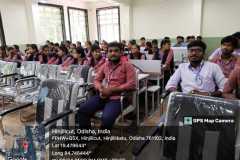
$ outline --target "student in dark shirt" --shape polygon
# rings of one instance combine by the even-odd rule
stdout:
[[[146,56],[140,52],[140,46],[136,45],[138,44],[133,44],[135,45],[132,45],[131,52],[129,56],[129,59],[146,59]]]
[[[161,45],[159,52],[156,52],[154,55],[153,60],[161,60],[162,62],[162,68],[164,72],[164,80],[165,86],[170,77],[173,73],[174,68],[173,51],[171,48],[171,44],[170,40],[164,39],[166,40],[162,40]]]
[[[40,53],[36,56],[35,61],[39,61],[40,64],[47,64],[48,62],[49,49],[48,45],[43,45],[45,46],[42,46]]]
[[[20,55],[15,52],[13,47],[8,47],[7,50],[7,55],[8,57],[4,60],[11,62],[16,62],[17,64],[18,69],[21,65],[21,63],[22,59]]]
[[[36,56],[37,54],[38,56],[38,51],[39,53],[38,48],[36,44],[30,44],[26,52],[25,59],[25,61],[34,61]]]

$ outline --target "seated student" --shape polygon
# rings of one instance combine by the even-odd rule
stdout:
[[[102,65],[103,67],[103,65],[105,62],[105,57],[102,56],[100,47],[97,45],[93,45],[92,48],[93,59],[94,63],[94,67],[95,73],[99,70]]]
[[[157,47],[158,49],[158,40],[157,39],[153,39],[152,42],[152,47]]]
[[[129,57],[128,52],[128,50],[126,45],[122,43],[120,43],[121,45],[121,49],[123,52],[123,54],[121,56],[121,61],[127,62],[128,60],[128,55]],[[124,41],[124,40],[123,39],[123,41]]]
[[[35,61],[39,61],[40,64],[47,64],[48,62],[49,49],[48,45],[45,45],[41,47],[41,50],[39,54],[35,57]]]
[[[174,67],[173,52],[171,48],[170,49],[171,45],[171,44],[170,40],[166,39],[164,41],[163,39],[161,43],[161,47],[159,51],[160,52],[155,53],[153,57],[153,60],[162,60],[162,64],[164,72],[164,84],[165,86],[170,77],[173,73]]]
[[[211,61],[211,62],[218,64],[222,70],[226,78],[228,78],[231,72],[235,67],[235,65],[239,65],[239,61],[237,64],[237,57],[234,55],[233,54],[234,49],[237,47],[237,39],[232,36],[225,36],[221,41],[221,55],[216,55]]]
[[[38,53],[38,51],[39,53],[38,48],[36,44],[30,44],[27,49],[25,57],[25,61],[34,61],[35,57]]]
[[[54,53],[56,53],[56,51],[59,47],[60,46],[55,46],[53,42],[50,42],[49,44],[48,42],[49,52],[53,54]]]
[[[87,65],[87,59],[86,61],[84,50],[80,49],[81,48],[76,48],[73,52],[72,57],[73,55],[73,58],[71,64],[74,65]]]
[[[195,40],[195,36],[191,35],[193,36],[187,36],[186,38],[186,42],[182,45],[185,47],[190,43]]]
[[[107,57],[108,47],[108,43],[104,40],[103,40],[100,45],[102,56],[106,58]]]
[[[176,44],[173,45],[173,47],[183,47],[184,45],[184,37],[182,36],[177,36],[176,41],[177,41]]]
[[[153,55],[152,47],[152,43],[148,41],[147,43],[146,41],[146,47],[144,51],[146,54]]]
[[[144,51],[146,47],[146,41],[145,37],[141,37],[140,40],[140,52],[143,53],[144,53]]]
[[[183,63],[179,65],[179,67],[171,77],[168,82],[165,88],[169,91],[176,91],[179,83],[180,83],[182,91],[182,92],[202,95],[209,96],[221,96],[221,94],[223,90],[225,82],[225,78],[222,72],[220,67],[216,64],[209,62],[203,60],[206,48],[206,44],[204,42],[200,41],[192,41],[188,46],[188,55],[189,63]],[[218,90],[215,89],[218,88]]]
[[[21,65],[22,58],[21,57],[18,53],[15,52],[13,47],[8,47],[7,50],[7,58],[4,60],[11,62],[16,62],[17,64],[18,69]]]
[[[231,73],[226,83],[225,84],[223,92],[223,97],[229,99],[240,99],[240,68],[238,65]]]
[[[140,52],[140,46],[137,45],[137,44],[133,44],[135,45],[132,45],[131,49],[131,53],[129,55],[129,59],[146,59],[146,56]]]
[[[90,66],[91,66],[95,65],[93,63],[93,57],[91,52],[92,44],[90,41],[86,41],[85,46],[85,56],[86,58],[85,63]]]
[[[57,54],[53,57],[48,60],[48,64],[61,65],[64,61],[65,60],[67,55],[68,55],[68,49],[66,47],[62,45],[62,46],[59,47],[58,50]]]
[[[20,51],[19,46],[15,44],[14,46],[13,44],[14,52],[15,52],[21,56],[23,60],[24,58],[24,54]]]
[[[4,46],[0,46],[0,60],[4,60],[7,56],[6,51],[6,47]]]
[[[99,94],[90,98],[86,103],[80,106],[78,115],[79,117],[79,123],[80,127],[90,127],[90,119],[94,114],[96,112],[103,109],[102,122],[102,128],[112,128],[116,119],[120,115],[121,109],[120,96],[122,92],[127,91],[134,90],[136,86],[136,73],[134,68],[131,63],[126,62],[122,62],[120,59],[122,53],[120,44],[116,42],[109,43],[108,56],[108,60],[100,69],[96,75],[94,82],[95,87]],[[106,85],[102,84],[103,80],[106,80]]]
[[[76,44],[76,48],[83,48],[80,41],[77,41]]]
[[[136,42],[133,38],[133,40],[130,40],[127,45],[127,46],[124,50],[124,54],[129,55],[130,55],[132,47],[132,46],[136,44]]]
[[[237,32],[232,35],[232,36],[236,38],[238,41],[238,45],[234,50],[233,55],[240,56],[240,32]],[[222,51],[220,46],[219,48],[218,48],[210,55],[208,59],[211,60],[216,56],[218,56],[222,54]]]
[[[90,55],[91,53],[91,49],[92,45],[91,41],[86,41],[85,44],[85,53],[86,57]]]
[[[76,44],[72,43],[71,42],[69,50],[67,51],[71,54],[72,53],[75,48],[76,50]]]

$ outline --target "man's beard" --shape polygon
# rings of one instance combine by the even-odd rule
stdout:
[[[114,63],[116,64],[117,63],[120,61],[120,57],[111,57],[109,60]]]

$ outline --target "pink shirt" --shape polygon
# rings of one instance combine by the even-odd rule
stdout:
[[[120,88],[127,91],[130,90],[134,90],[136,87],[136,73],[134,68],[133,65],[127,62],[120,61],[117,65],[115,65],[111,62],[110,61],[106,61],[102,67],[101,67],[97,73],[95,78],[94,83],[96,89],[99,90],[102,85],[103,80],[105,79],[107,83],[105,87],[115,87]],[[110,97],[110,99],[120,99],[120,92],[119,94],[115,94]]]
[[[98,72],[105,62],[106,61],[104,57],[102,58],[101,58],[99,62],[95,64],[94,69],[96,74]]]
[[[218,64],[223,72],[223,74],[224,74],[226,78],[228,78],[231,72],[234,70],[235,66],[239,65],[237,57],[233,56],[232,57],[229,61],[226,62],[221,59],[221,56],[215,56],[211,61],[214,63]]]

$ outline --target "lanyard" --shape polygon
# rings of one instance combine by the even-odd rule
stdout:
[[[192,72],[195,74],[195,81],[197,84],[198,85],[202,85],[203,80],[202,79],[200,75],[200,73],[203,67],[204,63],[203,62],[200,66],[199,71],[198,69],[197,73]]]
[[[121,64],[117,64],[112,70],[108,70],[108,76],[107,81],[107,85],[108,87],[111,79],[111,77],[113,73],[120,65]]]

